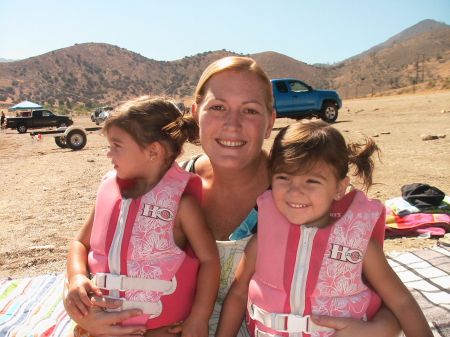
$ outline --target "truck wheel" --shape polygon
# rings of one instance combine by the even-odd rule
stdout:
[[[60,147],[61,148],[67,148],[68,146],[66,142],[66,140],[64,136],[57,136],[59,137],[54,137],[54,138],[56,145]]]
[[[335,104],[330,102],[329,103],[325,103],[322,108],[320,116],[321,119],[329,123],[331,123],[335,122],[338,116],[338,110]]]
[[[73,150],[81,150],[86,145],[87,139],[86,134],[81,130],[76,130],[76,129],[69,132],[66,137],[66,142],[67,146],[71,148]]]
[[[25,133],[27,130],[27,126],[24,124],[19,124],[17,127],[17,131],[21,134]]]

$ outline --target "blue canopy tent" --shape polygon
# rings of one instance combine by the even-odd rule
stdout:
[[[37,109],[42,108],[42,106],[38,104],[28,101],[23,101],[9,108],[9,110],[20,110],[33,109]]]

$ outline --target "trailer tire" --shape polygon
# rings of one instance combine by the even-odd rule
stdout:
[[[66,140],[64,136],[56,136],[58,137],[54,137],[54,138],[56,145],[60,147],[61,148],[67,148],[68,146]]]
[[[27,130],[28,129],[26,124],[20,123],[19,125],[18,123],[16,130],[17,128],[17,131],[21,134],[25,133]]]
[[[77,129],[70,131],[65,138],[67,146],[71,148],[73,150],[81,150],[85,146],[87,141],[87,137],[84,131]]]

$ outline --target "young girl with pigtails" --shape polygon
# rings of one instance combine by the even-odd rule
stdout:
[[[389,266],[382,250],[384,223],[384,205],[377,200],[369,199],[362,191],[355,189],[348,191],[350,180],[348,174],[350,168],[354,168],[355,175],[361,178],[367,190],[372,183],[373,161],[371,157],[379,151],[376,145],[370,138],[363,144],[353,143],[347,144],[339,131],[323,121],[314,120],[295,123],[280,131],[275,139],[269,158],[269,170],[272,178],[271,188],[258,198],[258,233],[248,244],[223,308],[216,337],[235,336],[243,315],[246,309],[249,332],[258,337],[289,336],[332,336],[335,330],[319,326],[317,317],[321,315],[359,318],[363,320],[371,319],[378,310],[382,301],[394,313],[407,337],[433,336],[426,320],[414,298]]]

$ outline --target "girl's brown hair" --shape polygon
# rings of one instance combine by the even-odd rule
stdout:
[[[302,173],[308,172],[316,163],[323,162],[330,165],[334,168],[337,179],[341,180],[347,176],[350,166],[354,166],[355,170],[355,176],[361,178],[364,186],[368,189],[372,184],[372,177],[374,166],[372,155],[375,153],[379,154],[379,149],[372,139],[366,138],[364,144],[356,143],[352,143],[346,144],[345,139],[339,131],[325,122],[318,120],[312,120],[310,121],[303,121],[295,123],[281,130],[276,137],[274,141],[269,160],[269,169],[272,176],[277,173],[283,172],[291,174]]]
[[[271,113],[273,109],[273,98],[271,82],[269,78],[262,68],[252,59],[247,57],[229,56],[230,57],[225,57],[215,61],[206,68],[199,79],[195,92],[194,98],[197,105],[201,103],[205,93],[205,87],[210,78],[219,73],[227,71],[244,72],[246,71],[254,74],[261,80],[264,85],[264,94],[266,107],[269,113]]]
[[[155,141],[161,142],[165,146],[169,153],[168,161],[171,162],[175,160],[181,152],[183,144],[187,141],[198,144],[199,134],[198,126],[195,120],[189,115],[182,113],[172,101],[162,98],[152,98],[149,96],[143,96],[136,99],[129,101],[118,107],[106,121],[103,130],[106,134],[112,126],[119,127],[130,135],[137,143],[141,148]]]

